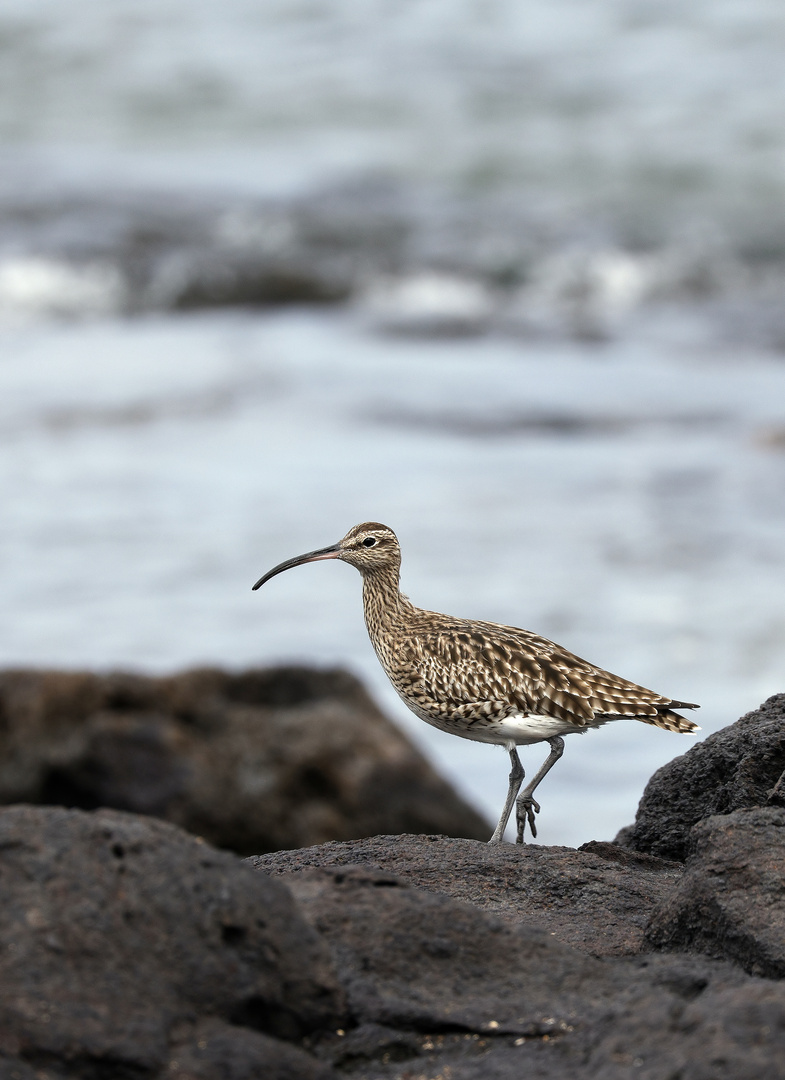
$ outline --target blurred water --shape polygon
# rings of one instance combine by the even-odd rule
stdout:
[[[296,178],[311,183],[320,171],[383,165],[417,177],[439,175],[474,187],[523,180],[541,200],[624,213],[643,209],[646,229],[663,217],[683,224],[683,213],[742,219],[767,244],[773,239],[770,209],[777,211],[776,234],[782,237],[784,67],[785,11],[775,0],[698,0],[689,5],[643,0],[449,0],[364,0],[227,0],[219,6],[207,0],[84,0],[66,5],[54,0],[4,0],[0,6],[0,132],[6,139],[80,152],[84,144],[125,153],[119,173],[125,179],[132,164],[161,176],[181,158],[178,182],[198,176],[266,187],[276,179],[288,189]]]
[[[784,11],[770,0],[679,5],[640,0],[528,0],[422,0],[394,5],[384,0],[305,0],[281,2],[182,0],[82,0],[65,6],[52,0],[1,0],[0,5],[0,321],[11,315],[104,313],[357,295],[372,276],[437,267],[481,280],[495,291],[490,321],[517,329],[597,335],[616,332],[628,309],[650,299],[714,297],[720,339],[738,338],[781,349],[785,341],[781,299],[785,283],[785,127]]]
[[[404,587],[421,606],[530,627],[632,680],[703,705],[698,721],[711,733],[781,687],[785,644],[785,306],[785,127],[785,9],[770,0],[675,4],[636,0],[411,0],[264,0],[0,1],[0,663],[166,669],[199,662],[238,665],[296,659],[350,665],[456,783],[494,819],[506,788],[506,755],[433,731],[409,715],[384,681],[364,633],[357,576],[345,566],[305,567],[251,594],[252,581],[279,560],[330,542],[363,519],[387,521],[402,539]],[[569,843],[610,836],[631,820],[645,779],[692,740],[622,722],[568,743],[565,757],[543,787],[542,840]],[[334,307],[275,309],[283,301],[321,301]],[[179,312],[242,304],[245,310]],[[543,754],[526,751],[529,772]]]

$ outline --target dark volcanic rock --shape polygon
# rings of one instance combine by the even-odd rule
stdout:
[[[555,1025],[566,1024],[579,999],[581,985],[602,982],[599,962],[559,943],[542,930],[520,925],[514,927],[469,905],[413,887],[384,871],[353,867],[337,870],[309,870],[287,881],[309,921],[332,944],[341,983],[347,988],[350,1009],[356,1021],[419,1031],[484,1031],[523,1035],[548,1034]]]
[[[0,672],[0,803],[25,802],[92,809],[102,806],[163,817],[216,844],[246,854],[386,832],[433,831],[486,839],[492,829],[435,772],[403,734],[381,713],[356,679],[344,672],[291,667],[230,674],[216,670],[196,670],[162,679],[134,675],[23,671]]]
[[[585,1055],[574,1072],[566,1071],[562,1076],[607,1080],[632,1076],[655,1080],[781,1080],[785,1055],[785,986],[755,979],[735,983],[731,974],[721,968],[693,966],[680,957],[675,963],[661,968],[648,959],[645,967],[637,972],[639,983],[630,970],[630,982],[609,1009],[586,1029],[578,1041],[584,1043]]]
[[[777,784],[785,771],[785,694],[778,694],[767,700],[760,708],[694,746],[685,754],[659,769],[650,780],[640,802],[634,825],[623,831],[618,840],[634,850],[682,862],[688,855],[690,830],[696,823],[715,814],[728,814],[739,809],[765,805],[767,801],[785,803],[785,791]]]
[[[785,1052],[785,983],[748,975],[737,965],[700,955],[662,953],[596,958],[559,941],[570,910],[585,942],[594,940],[590,924],[613,920],[625,902],[640,903],[648,882],[662,890],[675,868],[601,843],[584,850],[495,848],[433,837],[377,837],[372,844],[326,844],[324,866],[317,866],[319,848],[291,854],[301,866],[274,879],[163,822],[110,811],[84,812],[36,806],[0,810],[0,1080],[300,1080],[323,1080],[345,1074],[360,1080],[413,1080],[420,1077],[456,1080],[620,1080],[631,1075],[660,1080],[780,1080]],[[785,830],[785,810],[773,809],[735,814],[750,825],[758,813],[759,847],[772,841],[766,830]],[[520,915],[524,896],[543,875],[536,926]],[[475,904],[447,895],[451,863],[456,892],[474,896]],[[644,875],[638,893],[615,869]],[[352,851],[366,853],[364,866],[347,862]],[[419,872],[434,891],[413,886]],[[558,874],[568,879],[565,893],[557,894]],[[374,862],[408,873],[409,881]],[[750,850],[740,831],[735,847]]]
[[[22,1064],[58,1075],[98,1078],[172,1076],[173,1051],[182,1054],[193,1077],[256,1077],[261,1061],[269,1062],[269,1076],[315,1079],[326,1072],[311,1056],[285,1042],[341,1021],[345,1005],[326,946],[302,919],[285,887],[252,871],[228,853],[218,852],[168,824],[109,811],[91,814],[48,808],[16,807],[0,811],[0,1056],[0,1076],[28,1075]],[[217,1057],[235,1064],[222,1073],[208,1064]]]
[[[175,1042],[171,1047],[167,1073],[168,1080],[242,1080],[328,1080],[335,1075],[330,1068],[299,1048],[258,1032],[234,1026],[212,1018],[199,1022],[186,1038]]]
[[[641,950],[645,926],[653,910],[671,894],[682,872],[682,865],[634,853],[612,844],[592,842],[580,850],[559,847],[496,845],[432,836],[380,836],[358,841],[328,843],[317,847],[255,857],[249,861],[260,870],[281,875],[293,888],[302,872],[313,867],[338,867],[352,865],[388,872],[419,887],[466,901],[503,918],[547,930],[555,939],[597,956],[632,954]]]
[[[737,968],[701,957],[646,956],[597,960],[558,942],[552,932],[498,917],[471,904],[414,887],[389,872],[368,866],[337,866],[303,869],[286,877],[310,923],[332,945],[340,980],[346,988],[355,1025],[322,1038],[318,1052],[341,1069],[365,1080],[442,1076],[457,1080],[519,1080],[521,1076],[548,1079],[642,1076],[650,1080],[755,1080],[778,1077],[785,1046],[785,985],[749,978]],[[387,846],[408,847],[412,838],[386,839]]]
[[[500,845],[429,835],[379,836],[257,856],[245,863],[162,821],[104,810],[93,813],[29,806],[0,810],[0,1080],[323,1080],[345,1074],[357,1080],[566,1080],[781,1080],[785,1055],[785,808],[777,804],[778,739],[785,698],[779,698],[714,738],[722,753],[697,754],[692,809],[725,778],[724,796],[769,802],[700,820],[682,842],[689,855],[687,866],[614,844],[592,842],[579,849]],[[189,784],[212,783],[207,806],[218,801],[222,785],[241,784],[243,763],[259,779],[262,762],[288,763],[320,716],[353,714],[342,749],[351,783],[356,736],[360,772],[366,768],[368,707],[336,674],[254,673],[234,677],[208,671],[162,680],[15,673],[0,680],[8,784],[41,774],[40,754],[24,752],[25,720],[34,748],[51,739],[45,782],[95,792],[109,775],[126,797],[174,815],[188,805]],[[661,821],[670,839],[684,809],[664,807]],[[245,763],[256,724],[270,741]],[[213,752],[221,764],[214,780],[201,761]],[[761,775],[754,773],[754,750],[762,755]]]
[[[729,815],[712,817],[694,827],[691,838],[694,853],[687,862],[684,876],[672,895],[654,913],[646,933],[647,940],[655,947],[701,951],[709,955],[735,960],[749,972],[773,978],[785,978],[785,809],[773,807],[738,811]]]

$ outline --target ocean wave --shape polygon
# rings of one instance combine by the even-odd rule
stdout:
[[[591,340],[617,336],[638,314],[663,303],[699,307],[717,337],[782,350],[785,341],[778,297],[785,282],[785,252],[769,252],[765,258],[715,231],[691,232],[648,247],[632,245],[610,226],[587,239],[588,221],[561,225],[494,196],[468,196],[372,177],[290,198],[184,197],[149,189],[94,196],[54,193],[24,200],[7,196],[0,208],[0,321],[108,316],[221,307],[352,303],[363,320],[381,332],[418,335],[460,335],[492,332],[526,337],[559,336]]]

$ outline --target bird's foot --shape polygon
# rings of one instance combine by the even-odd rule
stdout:
[[[531,796],[526,796],[519,799],[516,805],[517,837],[516,843],[520,844],[524,844],[524,830],[527,819],[532,836],[536,838],[537,832],[535,818],[535,814],[540,812],[540,804]]]

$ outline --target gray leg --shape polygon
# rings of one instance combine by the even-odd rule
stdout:
[[[548,740],[551,750],[550,754],[531,782],[526,787],[517,800],[516,812],[517,830],[517,843],[522,844],[525,824],[527,819],[531,830],[532,836],[536,837],[535,813],[540,813],[540,805],[533,797],[533,792],[545,776],[562,755],[564,750],[564,742],[562,738],[557,736]]]
[[[501,843],[503,839],[503,834],[507,825],[514,803],[520,789],[525,774],[516,749],[513,745],[509,750],[512,768],[509,777],[509,787],[507,796],[500,820],[491,838],[489,843]]]

